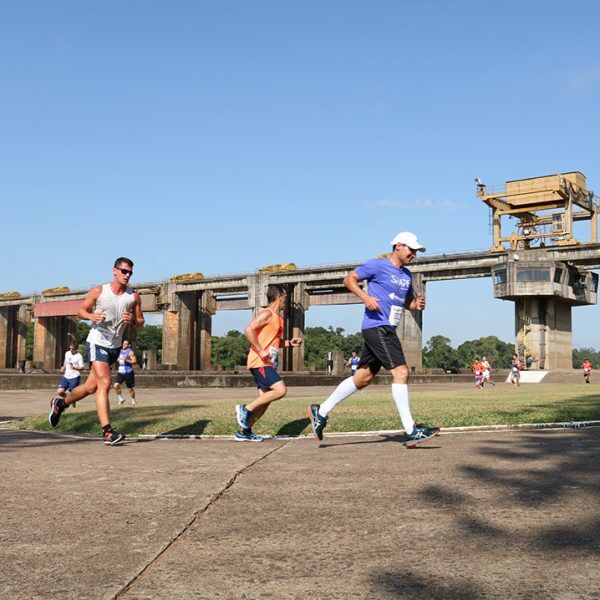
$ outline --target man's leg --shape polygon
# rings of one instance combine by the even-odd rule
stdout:
[[[125,400],[122,395],[122,390],[119,382],[118,381],[114,383],[114,389],[116,393],[119,405],[120,404],[124,404]]]
[[[341,382],[324,402],[320,406],[318,412],[319,416],[326,418],[336,405],[352,395],[357,391],[366,387],[370,384],[374,376],[370,369],[367,365],[356,370],[355,374]]]
[[[110,370],[110,366],[107,362],[94,361],[91,367],[91,371],[94,376],[97,387],[96,392],[96,406],[100,425],[104,428],[110,424],[110,420],[109,393],[111,377]]]
[[[61,397],[56,397],[51,400],[51,408],[49,416],[49,422],[53,427],[57,427],[61,414],[71,405],[75,405],[76,402],[95,392],[97,386],[95,377],[92,370],[85,383],[85,384],[78,386],[69,393],[65,398]]]
[[[254,424],[265,412],[271,402],[282,398],[287,394],[287,389],[283,381],[279,381],[271,386],[271,388],[267,391],[260,391],[257,399],[245,406],[249,413],[248,422],[249,429],[251,429]]]
[[[336,405],[352,395],[360,389],[361,391],[370,384],[375,375],[367,363],[365,365],[357,369],[352,376],[342,381],[322,404],[311,404],[306,407],[308,415],[314,435],[319,440],[323,440],[323,432],[327,423],[328,415]]]
[[[136,402],[135,397],[136,399],[135,389],[134,387],[130,387],[129,389],[128,387],[130,397],[132,401],[132,404],[136,404]]]
[[[407,365],[403,365],[390,370],[393,379],[392,388],[392,394],[400,416],[407,439],[403,444],[407,447],[412,447],[436,436],[439,432],[439,428],[416,424],[412,416],[410,409],[408,389],[409,370]]]
[[[413,433],[415,427],[415,423],[410,410],[408,386],[409,374],[409,370],[407,365],[401,365],[390,370],[392,377],[392,395],[401,419],[404,431],[409,435]]]
[[[56,391],[56,394],[64,399],[65,398],[67,394],[65,389],[61,387],[58,387]]]
[[[84,384],[82,384],[73,389],[64,402],[68,406],[83,399],[92,394],[96,391],[97,385],[96,378],[94,374],[93,365],[95,364],[93,361],[91,371]]]

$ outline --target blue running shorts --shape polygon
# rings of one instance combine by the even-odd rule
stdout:
[[[250,371],[258,388],[264,391],[271,390],[272,386],[283,380],[281,377],[273,367],[269,366],[264,366],[266,367],[251,368]]]

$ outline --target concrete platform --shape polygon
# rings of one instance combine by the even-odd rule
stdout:
[[[165,371],[149,372],[142,372],[136,371],[135,379],[137,388],[149,389],[166,388],[255,388],[255,382],[249,373],[245,371],[239,373],[190,371],[186,372],[169,372]],[[49,389],[56,388],[61,376],[60,372],[52,373],[36,373],[20,374],[13,371],[0,372],[0,390],[39,389]],[[281,372],[288,386],[292,387],[335,386],[350,375],[349,371],[342,376],[332,376],[321,373],[291,373]],[[416,374],[411,377],[411,383],[416,384],[432,384],[473,382],[472,374]],[[382,373],[374,379],[374,384],[387,385],[391,384],[391,376],[386,373]],[[500,370],[495,376],[499,381],[509,372]],[[88,374],[83,374],[83,382]]]
[[[320,444],[313,440],[270,440],[256,445],[223,440],[134,441],[120,447],[106,448],[98,440],[0,429],[0,498],[1,598],[333,598],[598,598],[600,539],[600,429],[443,435],[417,449],[406,450],[396,437],[327,438]]]

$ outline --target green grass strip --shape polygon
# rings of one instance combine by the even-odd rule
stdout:
[[[416,386],[411,389],[411,407],[415,421],[445,427],[596,420],[600,420],[600,394],[590,385],[532,385],[514,388],[499,384],[482,390],[449,387],[444,391],[419,391]],[[194,402],[144,405],[142,400],[137,406],[112,407],[111,422],[115,428],[131,436],[169,434],[192,435],[233,435],[237,428],[234,412],[235,401],[227,399]],[[368,390],[363,394],[357,393],[338,406],[331,414],[327,428],[328,432],[370,431],[402,428],[391,395],[371,395]],[[265,415],[255,426],[255,432],[265,435],[292,435],[309,434],[310,428],[304,405],[319,401],[312,398],[287,398],[273,403]],[[57,431],[98,435],[99,427],[94,403],[91,398],[79,403],[76,410],[70,409],[63,414]],[[51,430],[45,414],[20,422],[17,427],[41,430]]]

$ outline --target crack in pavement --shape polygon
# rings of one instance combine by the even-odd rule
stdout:
[[[184,535],[197,520],[201,516],[223,496],[233,485],[239,477],[260,462],[264,460],[290,443],[290,439],[255,460],[242,468],[233,475],[221,490],[214,494],[204,506],[194,511],[192,517],[178,533],[170,539],[166,545],[133,577],[112,597],[112,600],[117,600],[125,595],[135,583],[170,547]]]

